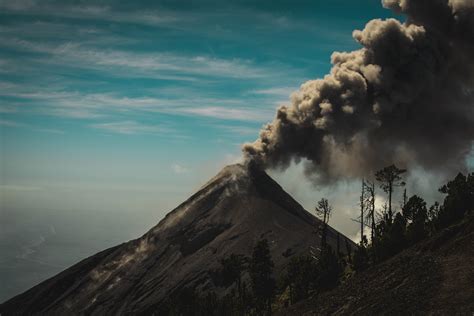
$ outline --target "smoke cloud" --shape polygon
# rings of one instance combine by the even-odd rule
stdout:
[[[305,160],[307,173],[320,182],[329,182],[344,178],[365,176],[391,163],[404,167],[417,166],[430,170],[458,170],[464,167],[474,139],[474,0],[382,0],[384,6],[406,16],[406,22],[402,23],[395,19],[380,20],[376,19],[367,23],[364,30],[353,31],[353,37],[363,48],[350,52],[336,52],[331,55],[332,71],[322,79],[308,81],[301,86],[300,90],[291,95],[291,105],[279,107],[273,121],[262,129],[260,136],[254,143],[244,144],[243,151],[247,159],[264,167],[285,168],[293,161]]]

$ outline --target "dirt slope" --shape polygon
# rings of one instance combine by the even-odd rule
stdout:
[[[404,315],[420,314],[447,315],[474,315],[474,218],[472,217],[463,222],[441,231],[437,235],[414,246],[370,270],[353,277],[344,284],[329,292],[323,293],[319,296],[300,303],[282,312],[285,315],[377,315],[381,314]]]

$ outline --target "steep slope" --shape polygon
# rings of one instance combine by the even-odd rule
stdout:
[[[280,312],[283,315],[378,315],[382,314],[401,315],[473,315],[474,308],[474,213],[471,217],[458,224],[445,229],[434,236],[404,251],[387,261],[350,279],[344,284],[333,290],[307,300]]]
[[[225,168],[185,202],[172,211],[157,225],[140,238],[106,250],[83,261],[1,305],[0,310],[2,315],[31,313],[70,314],[84,313],[88,314],[147,313],[153,312],[163,299],[172,292],[185,286],[194,287],[199,291],[216,290],[220,293],[225,293],[216,276],[221,259],[233,253],[249,255],[256,241],[262,238],[269,240],[276,271],[281,271],[292,255],[308,251],[310,246],[318,246],[319,241],[316,232],[319,221],[306,211],[263,171],[243,165],[233,165]],[[337,232],[330,228],[329,241],[335,246]]]

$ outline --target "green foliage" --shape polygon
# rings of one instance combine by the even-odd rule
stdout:
[[[420,241],[442,228],[462,219],[466,213],[474,209],[474,173],[467,176],[459,174],[440,189],[440,192],[446,194],[443,204],[436,203],[428,209],[425,201],[420,197],[415,195],[402,204],[402,215],[397,214],[392,222],[386,212],[377,225],[375,237],[368,249],[373,258],[372,262],[384,260],[394,255],[406,247],[412,244]]]
[[[250,274],[252,291],[254,296],[256,312],[260,315],[271,313],[271,304],[275,294],[276,281],[273,277],[273,269],[274,265],[270,253],[268,241],[264,239],[258,242],[253,251],[249,269]]]
[[[290,299],[291,305],[300,300],[307,298],[314,287],[318,272],[318,268],[315,260],[311,256],[307,255],[303,255],[301,256],[297,256],[292,258],[287,268],[286,281],[289,286],[290,290]]]
[[[399,213],[397,213],[392,223],[390,223],[388,218],[383,218],[376,227],[377,229],[376,241],[371,244],[373,248],[372,252],[375,256],[375,261],[381,261],[386,259],[396,254],[403,249],[406,245],[406,219]]]
[[[354,254],[352,262],[352,267],[355,271],[359,272],[364,270],[368,268],[369,264],[369,257],[367,248],[368,246],[368,242],[366,236],[364,235],[362,240],[358,246]]]
[[[244,256],[242,255],[231,254],[230,256],[221,260],[222,268],[222,276],[224,284],[229,285],[239,281],[240,284],[241,275],[245,268],[245,264],[246,260]]]
[[[224,297],[223,301],[227,307],[225,309],[230,310],[237,311],[241,314],[245,314],[245,312],[251,305],[251,301],[252,297],[248,294],[246,283],[242,281],[242,275],[245,271],[248,258],[242,255],[231,254],[230,256],[221,260],[222,269],[221,272],[222,281],[225,286],[236,284],[237,290],[237,296],[235,293],[235,289],[233,289],[229,296]]]
[[[342,273],[343,269],[340,259],[332,249],[329,245],[328,247],[323,248],[318,259],[317,268],[318,273],[317,282],[317,288],[324,290],[330,289],[334,287],[339,283],[339,279]]]
[[[474,173],[469,174],[466,176],[460,173],[453,180],[449,182],[440,189],[440,192],[447,195],[442,206],[440,207],[438,216],[436,220],[436,227],[441,228],[445,227],[463,218],[466,212],[474,210]]]
[[[399,169],[393,164],[380,170],[376,172],[375,176],[377,181],[381,182],[380,186],[385,193],[393,192],[393,186],[402,186],[406,184],[400,180],[402,180],[401,175],[407,171],[406,169]]]
[[[404,186],[406,184],[402,180],[401,175],[407,171],[406,169],[400,169],[395,166],[393,164],[380,170],[375,173],[376,180],[380,182],[380,186],[384,192],[388,194],[388,210],[387,214],[388,218],[387,222],[391,222],[393,218],[392,205],[392,194],[394,190],[394,187],[400,186]]]
[[[413,221],[421,219],[426,220],[427,216],[427,209],[426,202],[421,198],[416,195],[415,195],[411,197],[410,197],[404,206],[403,211],[402,210],[403,215],[407,221]]]
[[[405,219],[411,221],[407,229],[407,238],[410,243],[415,243],[428,236],[428,232],[427,227],[428,213],[425,201],[421,198],[415,195],[414,194],[407,202],[403,210]]]

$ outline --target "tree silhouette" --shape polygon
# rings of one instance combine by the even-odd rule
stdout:
[[[318,261],[317,264],[318,277],[317,278],[318,288],[324,290],[332,288],[338,284],[342,271],[342,266],[338,256],[335,253],[329,245],[327,247],[323,248]]]
[[[404,206],[402,210],[402,213],[405,218],[409,221],[415,221],[415,219],[420,218],[424,220],[426,219],[427,215],[427,209],[426,202],[420,197],[416,195],[412,195],[414,196],[410,197]]]
[[[300,256],[294,256],[290,261],[287,267],[286,281],[289,286],[290,294],[290,300],[291,304],[293,304],[300,300],[308,297],[311,289],[314,285],[314,281],[317,276],[317,268],[315,260],[311,256],[305,255]]]
[[[258,242],[254,248],[250,264],[250,271],[251,283],[255,301],[256,312],[260,315],[271,314],[271,304],[275,294],[275,285],[276,283],[273,277],[273,269],[274,265],[270,253],[268,241],[264,239]]]
[[[406,169],[400,169],[395,166],[393,164],[380,170],[375,173],[376,180],[380,182],[380,186],[384,191],[384,192],[388,194],[388,218],[390,225],[393,219],[392,204],[392,195],[395,187],[399,186],[403,186],[406,184],[402,180],[401,175],[406,172]]]
[[[323,198],[320,201],[319,200],[315,209],[316,216],[322,220],[321,241],[321,247],[325,249],[327,242],[327,225],[332,212],[332,208],[327,199]]]
[[[371,182],[367,181],[365,181],[365,189],[367,193],[366,202],[368,206],[367,222],[371,223],[370,224],[371,232],[371,241],[373,244],[376,239],[375,233],[376,231],[376,221],[375,217],[376,213],[375,206],[375,184]]]
[[[465,176],[463,174],[459,173],[454,179],[439,189],[440,192],[446,194],[442,207],[440,209],[437,224],[440,228],[448,225],[464,217],[465,213],[474,209],[474,172]]]
[[[320,201],[319,200],[315,209],[316,214],[326,225],[328,222],[332,212],[332,208],[327,199],[323,198]]]
[[[247,259],[242,255],[231,254],[230,256],[221,260],[222,268],[222,274],[223,280],[225,284],[229,284],[237,283],[237,287],[238,293],[240,300],[242,297],[242,273],[244,272]]]

